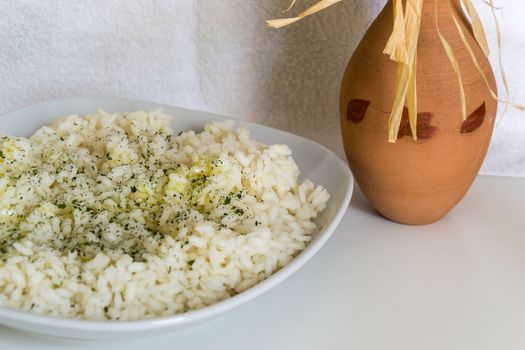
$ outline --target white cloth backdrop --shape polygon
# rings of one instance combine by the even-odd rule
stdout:
[[[326,145],[343,156],[338,121],[338,89],[346,63],[370,23],[385,4],[387,0],[347,0],[322,13],[279,31],[265,27],[264,19],[279,16],[290,0],[15,0],[0,0],[0,113],[34,103],[60,97],[87,95],[109,95],[135,98],[211,111],[256,121],[303,135]],[[495,0],[504,9],[499,11],[502,24],[504,50],[503,56],[515,100],[525,101],[525,22],[522,18],[525,11],[525,0]],[[490,174],[525,176],[525,116],[511,109],[500,122],[483,173]],[[480,4],[482,16],[488,23],[492,23],[490,12]],[[298,0],[297,9],[313,4],[314,0]],[[495,33],[493,25],[488,25],[489,36],[494,43]]]

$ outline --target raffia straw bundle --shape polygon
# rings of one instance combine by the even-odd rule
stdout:
[[[405,104],[407,105],[410,125],[414,140],[417,140],[417,90],[416,86],[417,54],[418,43],[422,12],[423,2],[432,0],[406,0],[404,5],[402,0],[393,0],[394,25],[392,33],[383,52],[389,56],[391,60],[397,63],[396,89],[394,101],[388,125],[388,142],[396,142]],[[438,14],[438,2],[443,0],[434,0],[435,4],[436,29],[442,45],[457,76],[460,93],[460,100],[463,120],[467,120],[466,100],[462,77],[458,62],[450,45],[440,30]],[[525,107],[499,98],[495,91],[491,88],[487,77],[474,53],[458,20],[454,14],[453,7],[451,0],[444,0],[447,1],[455,26],[461,39],[473,62],[483,79],[493,98],[505,104],[510,105],[523,111]],[[489,56],[490,52],[484,29],[480,18],[471,0],[461,0],[471,23],[475,38],[485,55]],[[268,20],[267,23],[270,27],[279,28],[289,25],[303,18],[323,10],[343,0],[321,0],[296,16],[282,19]],[[501,38],[493,0],[481,0],[491,8],[495,22],[498,36],[499,63],[505,89],[508,95],[508,85],[501,61]],[[293,0],[290,6],[284,12],[290,10],[297,0]]]

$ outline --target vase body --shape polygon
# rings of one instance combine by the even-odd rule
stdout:
[[[382,53],[393,28],[393,11],[391,0],[371,26],[359,45],[349,63],[343,78],[340,97],[341,125],[346,155],[357,183],[364,194],[377,211],[390,220],[405,224],[427,224],[438,220],[446,215],[464,196],[473,182],[484,160],[493,131],[497,109],[497,105],[464,45],[452,20],[448,1],[439,1],[438,8],[441,32],[450,44],[459,63],[465,90],[468,120],[463,120],[460,100],[458,79],[437,34],[435,23],[435,1],[424,0],[417,58],[418,140],[413,140],[405,111],[396,143],[388,143],[388,122],[394,101],[397,64]],[[490,64],[475,40],[469,23],[465,18],[458,1],[453,1],[453,12],[459,21],[492,89],[496,92],[496,84]]]

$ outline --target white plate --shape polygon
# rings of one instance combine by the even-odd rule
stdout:
[[[281,143],[289,145],[293,152],[293,156],[301,172],[301,176],[325,187],[331,195],[327,207],[317,220],[320,230],[304,251],[285,267],[264,281],[242,293],[226,300],[205,308],[170,317],[139,321],[123,322],[98,322],[51,317],[0,307],[0,324],[10,327],[54,336],[85,339],[112,339],[154,335],[174,332],[200,324],[229,311],[274,287],[296,271],[311,258],[326,242],[340,221],[349,203],[353,190],[354,182],[350,171],[344,162],[332,152],[323,146],[301,137],[282,131],[236,119],[236,126],[246,127],[254,139],[269,144]],[[126,111],[163,109],[167,113],[175,117],[173,124],[174,130],[200,130],[205,123],[214,120],[235,119],[229,117],[198,111],[134,100],[100,97],[82,97],[50,101],[34,105],[0,116],[0,133],[23,136],[29,136],[42,125],[49,123],[57,117],[69,114],[86,114],[95,112],[99,107],[109,111]]]

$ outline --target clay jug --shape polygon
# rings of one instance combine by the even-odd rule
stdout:
[[[406,224],[427,224],[438,220],[446,215],[464,196],[473,182],[485,157],[494,126],[497,104],[471,59],[452,20],[448,1],[439,0],[438,9],[441,32],[449,42],[459,63],[465,89],[468,119],[463,121],[457,77],[437,34],[435,23],[435,0],[424,0],[417,58],[417,84],[418,104],[417,141],[413,140],[406,111],[403,118],[396,143],[388,143],[388,121],[394,100],[396,73],[396,63],[382,52],[393,29],[393,6],[390,0],[365,35],[348,64],[342,83],[340,100],[341,124],[345,150],[351,169],[359,186],[374,208],[387,219]],[[454,0],[453,12],[460,21],[469,42],[488,79],[492,89],[496,92],[496,84],[490,63],[475,40],[471,27],[460,7],[459,0]]]

